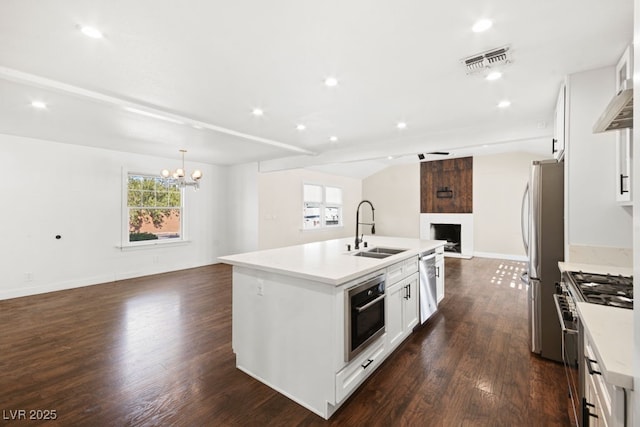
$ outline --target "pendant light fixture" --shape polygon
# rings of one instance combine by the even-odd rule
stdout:
[[[191,182],[185,178],[186,172],[185,173],[184,157],[187,150],[183,149],[179,149],[182,159],[182,167],[177,169],[174,171],[170,171],[167,169],[163,169],[160,174],[164,181],[168,185],[173,185],[179,188],[183,188],[191,186],[198,190],[199,187],[199,181],[202,177],[202,173],[198,168],[191,173]]]

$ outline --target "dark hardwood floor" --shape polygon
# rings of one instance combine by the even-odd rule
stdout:
[[[569,426],[566,389],[562,365],[533,356],[528,352],[526,294],[519,281],[521,263],[487,259],[462,260],[446,258],[446,296],[438,313],[402,344],[328,422],[236,369],[231,346],[231,268],[223,264],[0,302],[0,425],[102,426],[149,425],[203,426],[208,425],[256,426],[330,425],[351,426]],[[56,415],[55,421],[19,420],[24,409],[26,418]]]

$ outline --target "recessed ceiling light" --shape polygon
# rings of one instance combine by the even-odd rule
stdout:
[[[295,126],[298,131],[302,131],[306,129],[306,126],[303,124],[299,124]]]
[[[396,125],[397,128],[400,129],[406,129],[407,125],[405,122],[398,122]]]
[[[102,32],[97,29],[93,27],[87,26],[82,26],[80,29],[82,33],[89,37],[97,39],[103,38],[103,36]]]
[[[334,87],[338,85],[338,81],[337,78],[333,77],[327,77],[324,82],[324,84],[328,87]]]
[[[510,106],[511,104],[512,103],[508,100],[503,100],[499,102],[497,106],[500,108],[506,108]]]
[[[47,104],[45,102],[41,101],[34,101],[30,104],[35,108],[40,109],[45,109],[47,108]]]
[[[492,71],[494,72],[490,72],[486,77],[486,80],[490,81],[494,81],[499,79],[502,77],[502,73],[498,71]]]
[[[472,27],[472,31],[477,33],[486,31],[487,30],[492,27],[493,23],[491,20],[487,19],[481,19],[476,22]]]
[[[254,108],[252,111],[252,114],[255,116],[262,116],[264,115],[264,111],[262,109],[258,108]]]
[[[329,139],[331,142],[336,142],[338,141],[338,137],[336,136],[330,136]]]
[[[389,160],[393,160],[394,157],[392,156],[388,156],[387,159]]]

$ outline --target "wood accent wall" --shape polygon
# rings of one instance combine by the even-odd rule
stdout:
[[[422,162],[420,173],[421,213],[473,213],[473,157],[462,158]]]

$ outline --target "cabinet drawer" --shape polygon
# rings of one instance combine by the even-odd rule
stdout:
[[[387,288],[395,283],[399,281],[405,276],[404,269],[404,262],[399,262],[387,268],[386,285]]]
[[[410,275],[416,272],[418,272],[419,266],[419,262],[417,257],[414,257],[409,259],[404,262],[404,269],[405,267],[404,275],[405,277]]]
[[[336,403],[340,402],[354,390],[365,379],[376,369],[383,360],[385,356],[385,346],[386,334],[382,337],[376,343],[372,344],[370,348],[366,350],[343,369],[336,374]]]
[[[387,288],[419,270],[419,262],[417,257],[413,257],[404,261],[394,264],[387,268],[387,272],[386,283]]]

